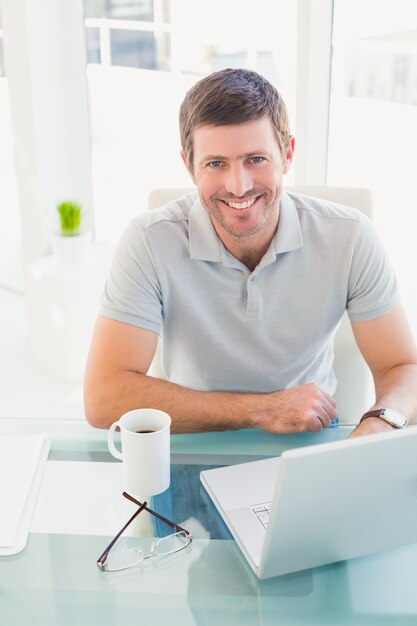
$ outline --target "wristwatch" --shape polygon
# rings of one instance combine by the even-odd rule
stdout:
[[[360,420],[359,424],[365,419],[372,417],[377,417],[383,420],[395,428],[405,428],[408,423],[407,419],[400,413],[392,409],[386,408],[381,408],[369,411],[364,414]]]

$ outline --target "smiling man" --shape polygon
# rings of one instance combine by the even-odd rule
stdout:
[[[357,342],[373,374],[377,401],[354,432],[356,436],[404,426],[417,415],[417,352],[398,298],[397,282],[380,242],[367,218],[353,209],[284,192],[282,179],[292,163],[294,148],[286,108],[277,90],[261,76],[249,70],[227,69],[202,79],[188,91],[180,109],[181,155],[198,190],[151,212],[144,212],[130,223],[118,246],[103,298],[92,344],[85,380],[86,417],[94,426],[107,427],[128,410],[141,407],[161,408],[171,414],[174,432],[258,428],[277,433],[316,431],[329,427],[338,415],[333,395],[337,384],[333,370],[333,337],[344,311],[348,311]],[[161,333],[163,337],[163,360],[167,381],[147,375]]]
[[[258,119],[238,124],[223,126],[206,125],[195,128],[193,135],[193,164],[189,163],[185,152],[182,153],[183,159],[198,190],[201,201],[211,217],[213,225],[219,237],[229,251],[251,269],[255,268],[268,248],[276,232],[278,224],[280,200],[283,184],[283,176],[289,168],[293,155],[294,139],[290,136],[283,155],[274,134],[271,120],[267,115]]]

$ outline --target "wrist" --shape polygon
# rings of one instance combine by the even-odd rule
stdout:
[[[266,395],[260,394],[254,394],[248,393],[244,395],[244,412],[246,425],[244,426],[247,428],[252,428],[261,429],[264,421],[265,407],[265,401]]]
[[[207,394],[209,403],[207,410],[214,420],[213,410],[213,406],[217,406],[217,417],[221,422],[221,429],[233,430],[240,429],[260,428],[259,421],[260,407],[262,396],[257,394],[245,392],[225,392],[198,392]]]
[[[265,429],[266,425],[271,418],[271,410],[270,393],[261,394],[263,393],[245,393],[243,396],[243,406],[241,403],[241,410],[243,407],[243,412],[245,424],[245,428]]]
[[[390,424],[382,419],[378,417],[369,417],[363,420],[361,419],[357,427],[362,426],[367,427],[371,430],[378,432],[387,431],[391,431],[396,429],[396,427]]]
[[[406,427],[408,422],[406,418],[399,412],[389,408],[375,408],[365,413],[361,418],[359,424],[366,420],[378,420],[387,423],[390,427],[397,428],[401,429]]]

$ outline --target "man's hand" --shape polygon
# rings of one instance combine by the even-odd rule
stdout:
[[[383,432],[389,432],[396,429],[381,418],[375,417],[370,417],[363,420],[352,432],[349,436],[350,438],[368,435],[375,434]]]
[[[315,383],[311,383],[256,397],[260,408],[253,420],[253,426],[273,433],[286,434],[306,431],[317,432],[329,427],[336,416],[336,401]]]

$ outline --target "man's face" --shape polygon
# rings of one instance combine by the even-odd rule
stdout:
[[[282,191],[282,176],[288,171],[293,155],[293,138],[286,154],[281,154],[269,116],[243,123],[223,126],[202,126],[195,129],[193,135],[194,161],[192,171],[183,154],[183,158],[198,189],[201,200],[211,217],[218,235],[225,241],[232,239],[242,241],[260,234],[252,241],[262,241],[266,238],[272,239],[278,223],[280,198]]]

